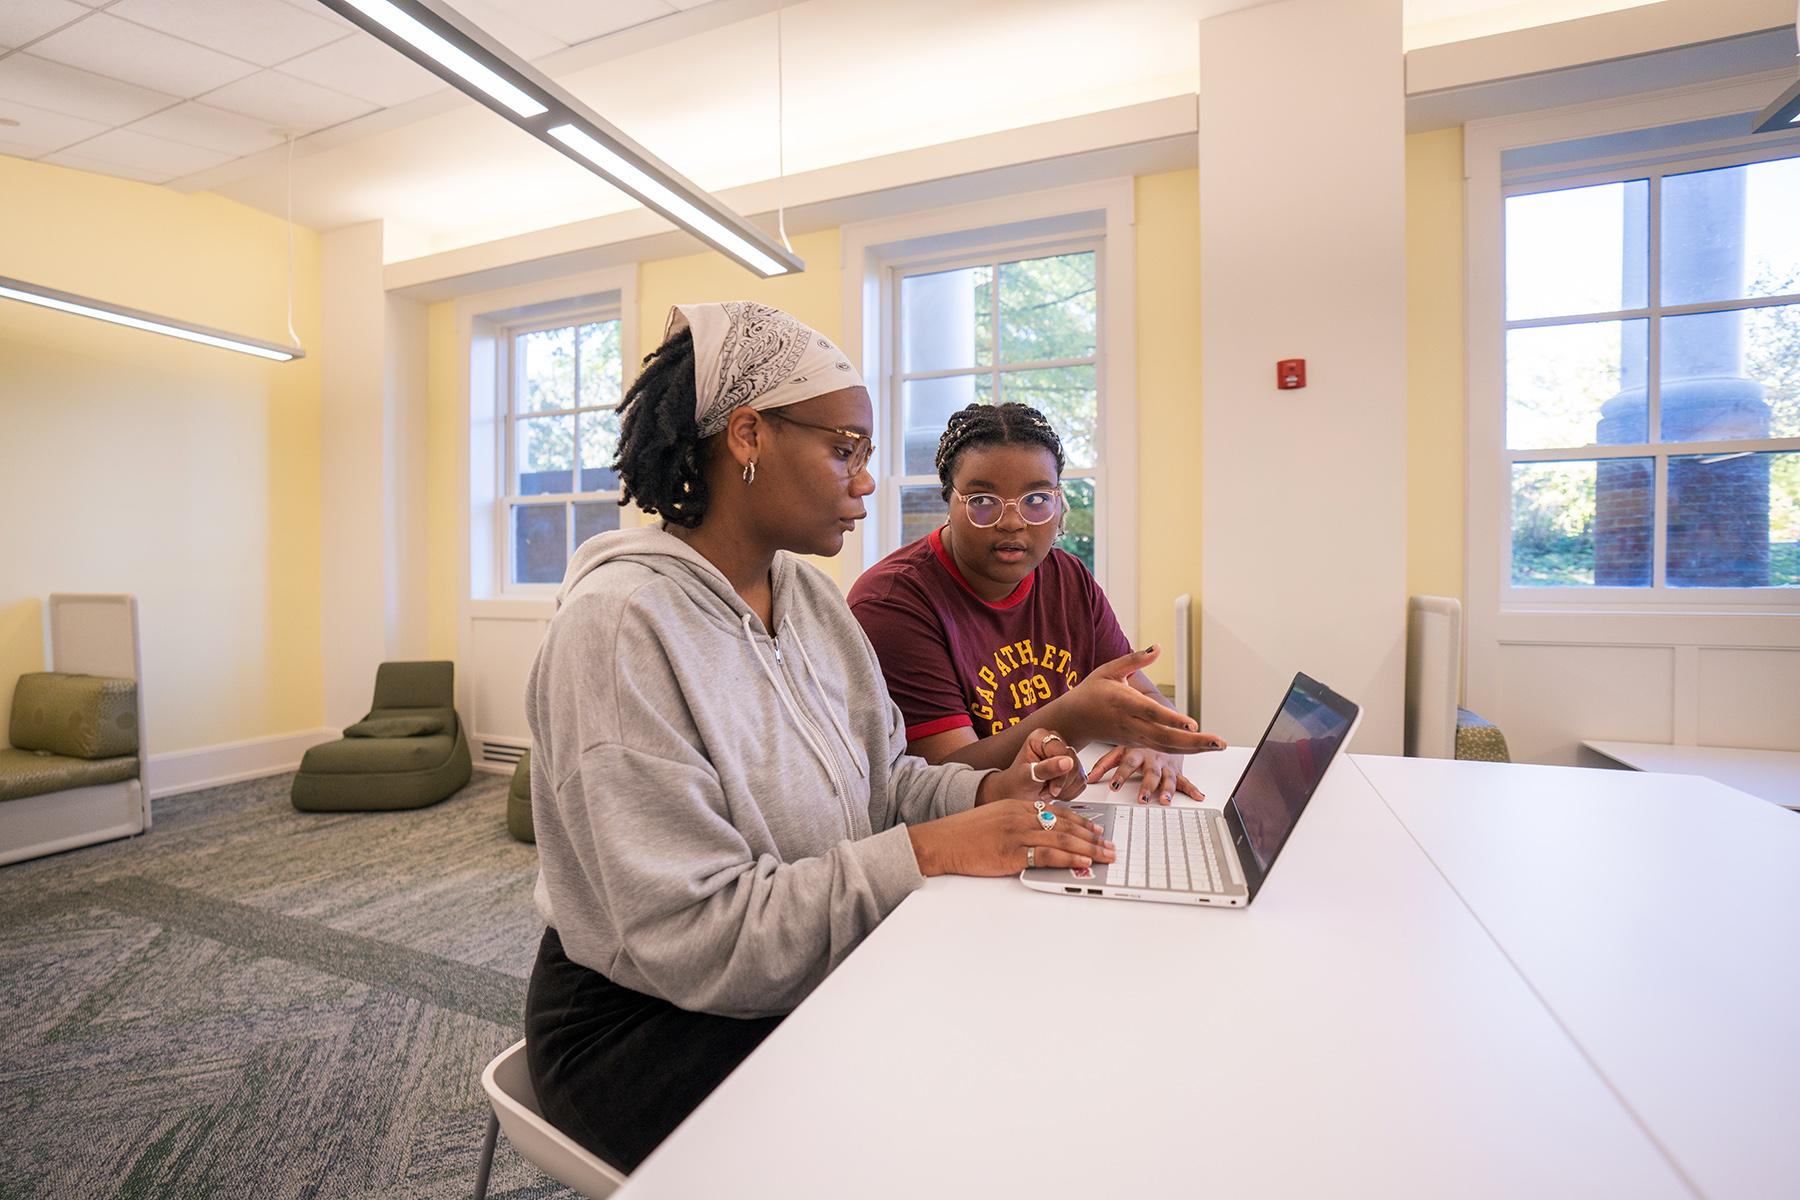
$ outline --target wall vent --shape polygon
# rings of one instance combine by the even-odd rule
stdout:
[[[481,746],[481,758],[482,762],[509,766],[517,764],[526,751],[525,747],[510,745],[484,740]]]

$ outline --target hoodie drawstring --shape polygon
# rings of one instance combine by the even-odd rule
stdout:
[[[850,760],[856,767],[861,778],[867,778],[867,774],[852,742],[848,731],[834,706],[829,703],[819,677],[806,651],[804,642],[792,625],[791,618],[784,615],[783,627],[794,634],[792,644],[798,648],[808,676],[820,696],[834,729],[838,735]]]
[[[745,638],[763,671],[775,690],[784,712],[827,773],[827,777],[835,779],[836,773],[830,761],[828,749],[821,745],[809,725],[795,709],[795,703],[756,643],[751,625],[752,615],[745,613],[741,623]]]

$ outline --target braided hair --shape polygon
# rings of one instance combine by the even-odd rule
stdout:
[[[1009,402],[998,405],[973,403],[951,415],[938,446],[935,463],[942,485],[942,499],[949,501],[958,458],[966,449],[997,445],[1035,445],[1048,451],[1054,459],[1060,477],[1065,464],[1061,440],[1055,429],[1040,411],[1027,405]]]
[[[693,338],[691,330],[684,328],[644,358],[644,367],[622,401],[618,455],[613,467],[619,474],[622,500],[636,503],[640,510],[689,529],[700,526],[710,502],[704,474],[704,440],[699,436]]]

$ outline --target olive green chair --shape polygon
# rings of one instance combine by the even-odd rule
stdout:
[[[422,808],[445,799],[465,785],[473,772],[467,736],[454,707],[454,666],[453,662],[385,662],[378,667],[372,708],[364,719],[346,729],[343,739],[315,746],[305,752],[290,795],[294,807],[303,811],[375,811]]]
[[[535,843],[530,784],[530,750],[525,750],[514,771],[508,793],[506,813],[508,830],[512,837],[522,842]]]

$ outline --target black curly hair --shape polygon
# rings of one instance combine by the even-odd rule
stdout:
[[[700,526],[710,502],[704,474],[705,440],[700,437],[696,418],[697,398],[692,330],[684,329],[668,339],[644,359],[643,369],[621,403],[620,439],[614,468],[619,474],[622,501],[634,502],[640,510],[689,529]]]
[[[952,490],[952,482],[958,458],[966,449],[996,445],[1036,445],[1046,450],[1054,457],[1059,477],[1065,464],[1061,440],[1053,426],[1039,410],[1026,405],[1011,402],[998,405],[974,403],[951,415],[938,446],[935,463],[942,485],[942,499],[949,501]]]

